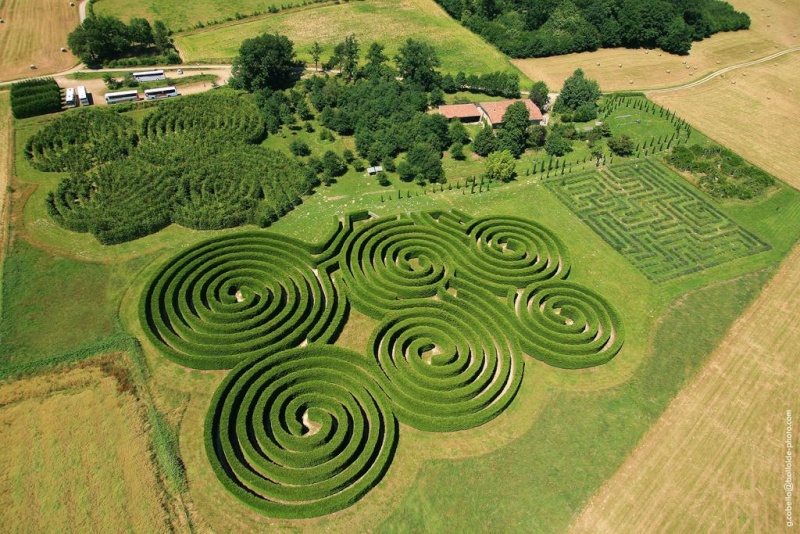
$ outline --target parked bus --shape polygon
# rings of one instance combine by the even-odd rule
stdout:
[[[109,93],[105,93],[105,99],[107,104],[112,104],[127,101],[134,101],[139,100],[140,97],[138,91],[134,90],[130,90],[128,91],[124,91]]]
[[[74,88],[66,88],[65,101],[65,105],[69,108],[73,108],[77,106],[75,96],[75,92]]]
[[[164,71],[159,69],[159,70],[146,71],[138,72],[133,72],[132,75],[136,81],[141,82],[146,82],[157,81],[167,79]]]
[[[148,89],[144,90],[145,98],[149,100],[179,96],[180,96],[175,87],[171,86],[158,88]]]
[[[90,104],[86,90],[85,86],[81,86],[83,85],[77,87],[78,98],[82,106],[86,106],[90,105]]]

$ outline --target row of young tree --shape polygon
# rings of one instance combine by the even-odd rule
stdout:
[[[157,20],[151,25],[147,19],[134,17],[126,24],[117,18],[108,16],[97,16],[90,10],[89,15],[68,37],[67,43],[71,51],[90,67],[105,65],[112,61],[139,56],[158,56],[159,62],[170,63],[180,63],[180,59],[170,39],[171,32],[163,21]]]
[[[10,96],[10,103],[13,116],[18,119],[58,112],[61,108],[62,103],[61,91],[57,83],[51,78],[41,78],[17,82],[11,85]]]
[[[670,53],[687,54],[693,43],[722,31],[732,31],[749,28],[750,19],[747,14],[735,11],[729,3],[717,0],[547,0],[436,0],[450,15],[512,57],[541,57],[614,47],[641,48],[660,48]]]

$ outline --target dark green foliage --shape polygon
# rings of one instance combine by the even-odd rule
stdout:
[[[519,79],[519,75],[514,72],[495,71],[479,75],[473,74],[468,75],[460,71],[454,79],[449,73],[443,77],[441,82],[441,86],[444,91],[448,93],[454,93],[458,91],[466,91],[474,93],[480,93],[492,96],[504,96],[510,98],[519,98],[520,94]]]
[[[498,134],[498,150],[508,150],[511,155],[515,158],[519,158],[525,150],[527,138],[527,130],[530,122],[528,109],[524,103],[520,101],[514,103],[509,106],[503,116],[503,124],[500,126]]]
[[[349,81],[353,80],[357,74],[360,49],[360,44],[354,34],[347,35],[344,41],[336,45],[332,56],[326,65],[328,69],[338,68],[343,76]]]
[[[473,142],[473,151],[481,157],[486,157],[490,153],[496,150],[498,146],[497,138],[490,126],[484,126],[476,136]]]
[[[244,40],[239,50],[239,54],[234,60],[232,68],[232,76],[229,82],[230,86],[237,89],[244,89],[250,92],[266,89],[277,89],[289,87],[299,78],[298,68],[302,66],[296,59],[292,41],[282,35],[264,34],[258,37]]]
[[[289,147],[291,152],[296,156],[307,156],[311,154],[311,150],[307,143],[303,141],[295,139],[291,142]]]
[[[154,56],[158,55],[176,57],[179,64],[180,60],[169,38],[170,32],[162,21],[156,21],[152,28],[146,19],[132,18],[127,25],[117,18],[106,16],[88,16],[68,37],[67,43],[71,51],[89,66],[98,66],[126,58],[135,58],[139,56]],[[166,63],[174,63],[167,59]]]
[[[43,78],[17,82],[11,85],[10,96],[11,109],[14,117],[19,119],[61,111],[61,95],[59,85],[51,78]]]
[[[445,179],[440,152],[435,148],[429,144],[420,144],[412,145],[408,152],[406,162],[410,166],[410,171],[416,180],[420,182],[437,183]]]
[[[85,108],[63,115],[57,120],[50,123],[28,139],[25,148],[26,157],[36,169],[46,172],[86,171],[100,164],[125,158],[138,141],[133,120],[110,110],[101,110],[97,108]]]
[[[73,231],[93,233],[101,243],[110,244],[132,240],[155,232],[172,223],[198,229],[216,229],[248,224],[268,225],[292,208],[315,182],[298,162],[279,152],[265,150],[251,144],[263,138],[264,125],[252,100],[232,92],[220,91],[163,102],[143,119],[141,140],[134,134],[132,121],[111,111],[89,110],[67,114],[32,137],[26,148],[27,156],[37,168],[49,171],[72,171],[47,198],[48,213],[60,224]]]
[[[633,153],[635,149],[633,141],[629,136],[622,134],[624,135],[615,136],[608,140],[608,148],[615,154],[621,156],[629,156]]]
[[[763,195],[765,191],[774,185],[775,181],[773,177],[759,168],[749,164],[736,154],[725,148],[718,146],[707,147],[696,145],[688,147],[682,145],[674,148],[667,157],[667,162],[680,170],[694,172],[701,175],[699,186],[713,196],[717,198],[736,198],[747,200]]]
[[[440,61],[433,47],[427,43],[409,38],[399,47],[398,52],[394,59],[399,70],[399,74],[406,83],[417,85],[428,92],[440,83],[440,75],[437,69],[440,65]]]
[[[539,81],[534,83],[530,91],[530,98],[541,110],[545,109],[549,102],[549,90],[545,82]]]
[[[544,144],[546,153],[551,156],[560,157],[573,150],[571,141],[558,132],[552,132],[547,138]]]
[[[461,121],[455,120],[449,123],[448,130],[448,139],[450,143],[460,143],[464,144],[470,141],[469,135],[466,128]]]
[[[449,150],[450,156],[457,161],[461,161],[467,158],[464,152],[464,144],[458,141],[452,144]]]
[[[589,105],[594,107],[601,95],[597,82],[586,78],[582,69],[577,69],[565,82],[561,92],[554,105],[554,111],[561,112],[573,112],[584,106]]]
[[[668,52],[679,54],[687,54],[693,43],[720,31],[731,31],[749,28],[750,20],[746,14],[737,12],[726,2],[715,0],[701,0],[673,2],[662,0],[518,0],[511,2],[497,2],[493,0],[437,0],[453,17],[512,57],[539,57],[595,50],[600,47],[661,48]]]

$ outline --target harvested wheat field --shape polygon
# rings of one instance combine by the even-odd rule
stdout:
[[[749,13],[752,22],[750,30],[717,34],[701,42],[694,43],[689,56],[678,56],[655,50],[602,49],[598,51],[543,58],[513,60],[514,64],[532,80],[544,80],[553,90],[560,88],[567,77],[577,68],[582,68],[588,77],[597,80],[604,91],[635,90],[675,86],[689,83],[719,69],[766,56],[785,49],[800,46],[800,12],[795,3],[783,0],[729,0],[737,10]]]
[[[6,0],[0,3],[0,17],[6,21],[0,25],[0,50],[2,54],[0,62],[0,81],[50,74],[68,69],[77,63],[78,59],[69,52],[62,52],[60,47],[66,47],[67,35],[79,24],[78,1],[72,8],[67,0]],[[37,66],[36,71],[30,68],[31,63]]]
[[[796,188],[800,188],[800,174],[796,171],[800,166],[800,131],[796,128],[800,118],[800,51],[755,66],[734,70],[701,85],[683,90],[648,94],[649,98],[663,106],[675,110],[691,124],[762,168],[774,174]]]
[[[160,489],[151,463],[146,432],[133,395],[119,392],[117,381],[94,366],[30,379],[23,379],[0,387],[0,461],[4,467],[0,479],[0,507],[3,511],[3,523],[13,531],[40,532],[66,531],[81,532],[157,532],[168,530],[168,518],[160,500]]]
[[[800,396],[798,348],[800,344],[800,325],[797,320],[797,311],[800,307],[800,247],[796,247],[761,295],[734,325],[700,374],[675,400],[621,468],[592,499],[574,525],[574,532],[780,532],[785,527],[784,464],[787,410],[793,409],[796,422]]]

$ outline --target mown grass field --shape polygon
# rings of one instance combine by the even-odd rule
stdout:
[[[8,532],[54,531],[163,532],[169,529],[169,516],[162,501],[163,493],[150,457],[148,435],[140,408],[134,396],[128,392],[120,392],[115,378],[104,374],[99,367],[88,366],[4,384],[0,388],[0,457],[5,467],[0,482],[0,504],[3,508],[4,530]]]
[[[386,54],[392,57],[406,38],[420,39],[432,45],[438,53],[444,72],[482,73],[499,70],[517,70],[504,55],[454,21],[432,0],[371,0],[362,2],[351,2],[334,5],[321,5],[182,33],[175,37],[176,44],[186,62],[229,61],[235,57],[242,40],[266,33],[279,33],[288,36],[294,43],[299,58],[308,64],[314,65],[309,50],[314,41],[318,41],[323,47],[322,61],[328,60],[336,43],[352,32],[359,39],[363,56],[372,41],[386,45]]]
[[[552,90],[558,90],[577,67],[583,69],[588,77],[597,80],[604,91],[635,90],[675,86],[692,82],[716,70],[769,55],[784,49],[800,46],[800,12],[795,4],[781,0],[729,0],[737,10],[746,12],[751,18],[751,28],[746,31],[721,33],[703,41],[694,43],[689,56],[679,56],[665,53],[659,50],[604,49],[599,51],[544,58],[513,60],[514,64],[532,80],[544,80]]]
[[[196,0],[181,2],[174,2],[167,0],[148,0],[132,3],[121,0],[98,0],[94,6],[95,14],[100,15],[116,16],[126,21],[134,17],[146,18],[151,21],[162,20],[171,30],[176,31],[187,29],[198,23],[207,24],[214,21],[222,21],[229,17],[233,17],[238,13],[242,15],[249,15],[256,12],[266,12],[269,7],[287,5],[302,4],[302,0],[236,0],[222,3],[206,0]]]
[[[78,59],[69,52],[61,52],[61,47],[66,47],[67,36],[79,23],[79,16],[77,4],[72,8],[68,2],[57,0],[5,0],[0,6],[0,18],[5,19],[0,34],[0,49],[2,56],[0,63],[0,81],[50,74],[64,70],[78,63]],[[30,68],[31,63],[37,66],[36,71]]]
[[[452,528],[467,530],[501,528],[508,531],[563,531],[581,507],[617,469],[676,394],[701,369],[705,359],[800,236],[800,193],[782,185],[765,198],[750,203],[730,202],[718,206],[726,216],[769,243],[773,249],[660,283],[653,283],[572,213],[539,178],[522,174],[516,182],[474,194],[458,189],[432,192],[412,184],[396,183],[382,189],[374,180],[352,170],[329,187],[321,187],[270,230],[314,242],[329,233],[335,216],[361,208],[382,215],[421,210],[455,208],[474,215],[505,214],[529,217],[553,229],[567,245],[575,262],[569,279],[592,286],[620,310],[626,329],[626,344],[616,358],[604,366],[579,372],[559,370],[530,360],[520,390],[510,407],[490,423],[468,432],[424,433],[404,426],[392,467],[385,479],[353,507],[316,520],[276,521],[253,513],[227,493],[211,470],[203,445],[203,423],[212,393],[226,373],[193,371],[170,362],[144,342],[155,403],[179,427],[181,452],[187,469],[189,513],[196,529],[222,532],[256,530],[405,531]],[[116,328],[143,338],[136,310],[143,285],[161,263],[183,248],[210,237],[234,231],[200,232],[173,226],[147,238],[103,248],[90,235],[67,232],[48,219],[43,198],[55,185],[59,176],[34,171],[21,154],[26,140],[47,118],[18,121],[15,237],[10,265],[35,261],[54,266],[49,277],[25,278],[25,290],[4,295],[4,304],[39,303],[39,295],[47,295],[48,305],[30,328],[24,314],[8,314],[9,329],[40,328],[63,321],[82,307],[101,307],[86,319],[85,337],[59,346],[58,351],[89,341],[97,334],[113,338]],[[375,321],[354,313],[338,344],[361,351]],[[483,170],[480,160],[458,162],[445,158],[449,176],[477,174]],[[321,143],[317,134],[302,133],[314,150],[352,148],[350,138]],[[88,290],[51,291],[52,280],[86,280]],[[31,357],[45,356],[50,349],[22,336]],[[269,136],[264,145],[284,149],[294,136]],[[542,154],[533,152],[520,165],[522,171]],[[619,124],[611,128],[640,128],[640,124]],[[669,180],[683,180],[672,173]]]

